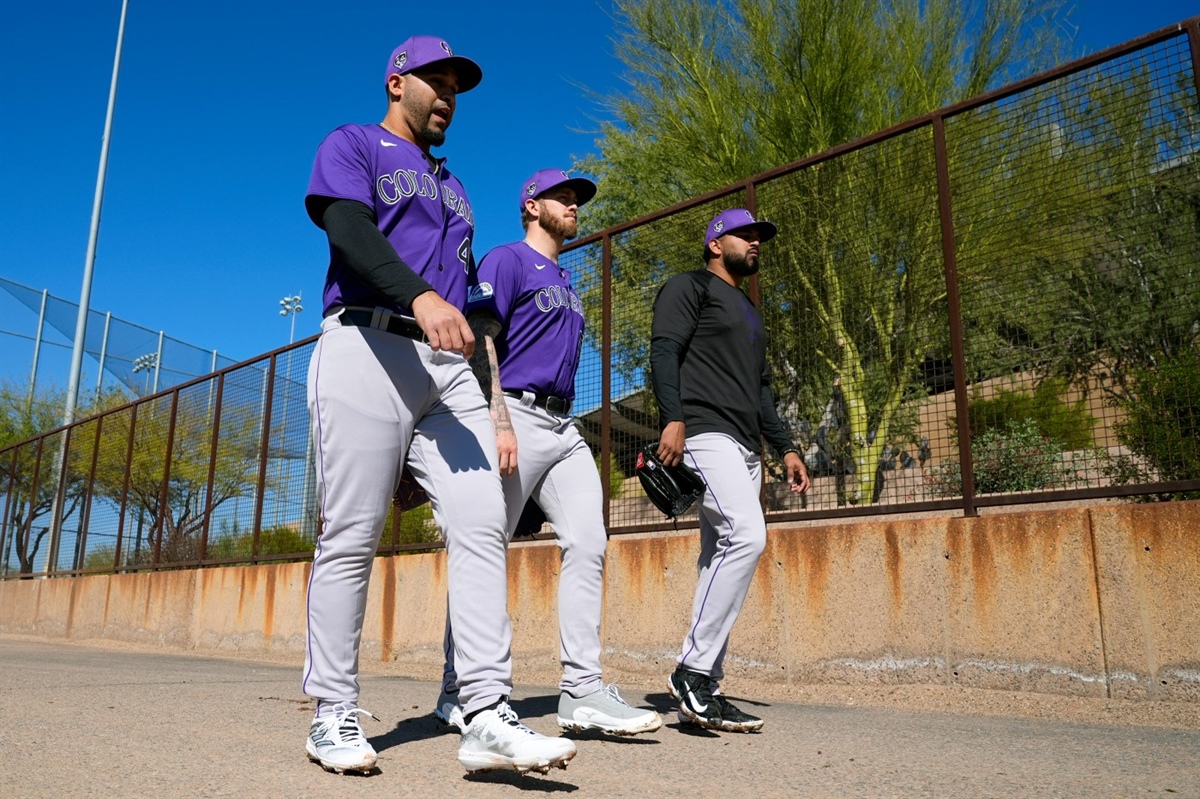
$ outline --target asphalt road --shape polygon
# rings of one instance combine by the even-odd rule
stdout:
[[[767,720],[762,735],[717,734],[680,727],[666,693],[625,693],[631,703],[657,707],[669,721],[659,732],[628,739],[576,736],[580,752],[568,769],[544,776],[497,773],[467,776],[456,760],[458,736],[444,733],[431,714],[437,684],[381,674],[362,674],[363,704],[382,720],[363,724],[380,755],[376,772],[365,776],[336,776],[308,762],[302,749],[313,705],[299,692],[299,666],[0,638],[0,796],[7,797],[390,797],[512,797],[547,794],[605,797],[1088,797],[1200,797],[1200,731],[871,708],[744,702],[744,707]],[[512,704],[525,721],[543,733],[555,734],[556,688],[519,686]]]

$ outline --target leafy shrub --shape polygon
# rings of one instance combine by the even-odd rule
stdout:
[[[397,543],[403,545],[421,543],[440,543],[441,535],[437,527],[433,522],[432,504],[426,503],[402,512],[400,516],[400,529]],[[390,519],[381,536],[377,551],[382,552],[390,552],[392,547],[392,531]]]
[[[1077,450],[1090,448],[1094,443],[1093,432],[1096,419],[1086,412],[1086,400],[1082,398],[1075,402],[1068,402],[1063,399],[1067,386],[1061,379],[1047,379],[1032,392],[1000,390],[991,398],[975,397],[968,402],[968,414],[972,440],[977,442],[990,430],[1008,430],[1031,419],[1040,435],[1060,444],[1064,450]],[[950,428],[956,428],[956,418],[949,416]]]
[[[618,499],[623,495],[626,476],[621,469],[616,455],[610,451],[609,460],[610,471],[608,485],[610,499]],[[601,467],[601,458],[600,454],[595,454],[594,459],[598,474],[603,475]]]
[[[971,443],[976,494],[1003,493],[1044,490],[1064,487],[1075,478],[1075,470],[1063,461],[1061,444],[1042,433],[1034,419],[1028,418],[1001,428],[990,427]],[[962,496],[962,467],[956,462],[930,468],[926,480],[935,497]]]
[[[1106,473],[1118,486],[1200,478],[1200,350],[1185,349],[1166,361],[1156,370],[1145,369],[1135,374],[1131,382],[1131,399],[1120,403],[1126,418],[1114,427],[1118,440],[1136,456],[1121,455],[1113,458],[1105,468]],[[1141,501],[1200,498],[1200,490],[1142,497]]]
[[[260,530],[258,541],[258,555],[297,554],[302,559],[311,555],[315,548],[315,543],[291,527],[282,526]],[[211,560],[220,560],[242,556],[249,556],[253,548],[253,535],[252,530],[231,536],[224,536],[210,541],[207,551],[207,558]]]
[[[286,526],[261,530],[258,541],[259,555],[297,555],[296,560],[304,560],[311,556],[316,544],[296,530]],[[231,527],[223,524],[221,533],[211,537],[208,543],[206,560],[227,560],[244,557],[247,564],[253,548],[253,535],[251,531],[242,532],[236,523]],[[116,549],[111,545],[104,545],[88,551],[84,558],[83,569],[88,570],[112,571]],[[126,543],[123,547],[123,567],[149,566],[154,558],[152,545],[145,545],[135,554]],[[188,558],[198,558],[199,542],[193,540]],[[160,552],[161,563],[175,562],[164,553]]]

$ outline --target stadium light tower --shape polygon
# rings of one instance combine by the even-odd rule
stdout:
[[[138,357],[134,360],[132,370],[134,374],[144,371],[148,371],[157,367],[158,363],[158,354],[156,352],[146,354]],[[150,377],[148,373],[146,377],[144,393],[148,393]]]
[[[301,303],[301,293],[291,296],[286,296],[278,302],[282,308],[279,312],[281,316],[287,317],[291,316],[291,327],[289,339],[289,345],[294,342],[295,319],[297,314],[303,311]]]

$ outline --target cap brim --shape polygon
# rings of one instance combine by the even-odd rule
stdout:
[[[479,85],[482,79],[482,70],[475,62],[467,58],[459,56],[455,56],[445,60],[454,66],[458,76],[458,93],[463,93],[469,91]]]
[[[447,65],[453,67],[457,76],[458,86],[457,93],[462,94],[478,86],[482,79],[482,70],[474,61],[462,56],[452,56],[410,68],[399,74],[410,74],[437,65]]]
[[[588,179],[576,176],[558,185],[564,185],[570,187],[574,192],[576,196],[576,204],[580,206],[590,201],[594,197],[597,192],[597,185]]]
[[[775,237],[778,232],[777,226],[773,223],[768,221],[762,220],[725,231],[723,235],[732,233],[742,230],[753,229],[758,232],[760,243],[764,243]]]

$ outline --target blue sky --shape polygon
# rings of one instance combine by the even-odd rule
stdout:
[[[463,96],[442,154],[469,189],[477,222],[476,255],[521,235],[512,200],[522,179],[540,167],[562,166],[594,150],[599,110],[588,90],[606,94],[619,88],[621,66],[612,56],[611,0],[463,0],[443,5],[392,0],[130,0],[91,307],[234,359],[245,359],[288,343],[289,322],[278,314],[280,297],[301,291],[306,309],[297,319],[296,339],[316,332],[327,253],[323,234],[307,221],[302,202],[315,149],[327,132],[345,122],[376,122],[384,113],[383,72],[390,49],[413,32],[440,35],[484,68],[482,86]],[[3,0],[0,11],[0,276],[72,301],[79,299],[121,0]],[[1097,51],[1196,14],[1195,0],[1079,0],[1073,14],[1076,55]],[[8,333],[32,334],[37,317],[0,294],[0,360],[0,376],[27,382],[33,342]],[[64,384],[69,351],[44,361],[60,368]]]

